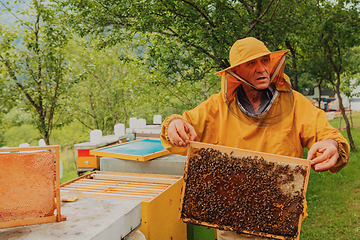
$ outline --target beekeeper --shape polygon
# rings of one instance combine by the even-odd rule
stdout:
[[[326,171],[337,172],[347,164],[350,152],[349,146],[345,138],[334,128],[328,122],[324,111],[313,106],[309,100],[299,93],[291,89],[289,78],[284,74],[285,58],[289,50],[270,52],[262,41],[249,37],[235,42],[230,51],[229,57],[231,66],[217,73],[221,78],[221,92],[213,95],[195,108],[180,115],[173,115],[164,120],[162,125],[161,140],[164,147],[172,153],[186,155],[188,142],[193,140],[208,143],[294,157],[302,158],[304,148],[309,148],[308,157],[314,170],[320,172]],[[218,239],[249,239],[231,232],[218,231]]]

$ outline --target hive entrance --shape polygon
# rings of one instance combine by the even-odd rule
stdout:
[[[297,239],[304,206],[303,205],[307,183],[309,166],[294,163],[270,161],[261,156],[240,156],[233,152],[227,153],[211,148],[198,148],[193,150],[188,157],[185,175],[185,187],[182,201],[181,218],[188,223],[197,224],[214,227],[225,230],[230,230],[242,234],[271,237],[277,239]]]

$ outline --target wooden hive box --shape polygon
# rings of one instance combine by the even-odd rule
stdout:
[[[181,193],[181,189],[183,185],[183,179],[181,176],[171,175],[148,174],[95,171],[61,185],[61,197],[64,199],[70,199],[74,196],[78,197],[83,197],[118,200],[134,200],[142,202],[142,221],[139,229],[145,236],[147,240],[166,239],[173,239],[186,240],[186,224],[179,219],[179,209]]]
[[[0,149],[0,228],[5,228],[45,223],[66,220],[65,216],[61,216],[60,201],[59,149],[59,146],[48,146],[44,147],[6,148]]]
[[[273,239],[299,239],[301,223],[303,215],[304,204],[310,169],[310,161],[302,159],[220,146],[196,142],[190,142],[184,177],[184,187],[182,193],[181,209],[180,218],[187,223],[236,232],[244,235],[265,237]]]

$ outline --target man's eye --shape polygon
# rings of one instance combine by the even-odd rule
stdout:
[[[248,64],[246,65],[250,66],[254,64],[254,62],[248,62]]]

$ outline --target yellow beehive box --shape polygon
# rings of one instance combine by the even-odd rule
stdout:
[[[147,240],[166,239],[174,239],[184,240],[187,238],[186,231],[186,224],[179,219],[179,210],[181,194],[181,189],[183,185],[183,176],[151,174],[128,173],[97,171],[93,172],[82,176],[69,182],[62,184],[60,190],[62,199],[72,198],[74,194],[78,197],[83,197],[118,200],[136,200],[142,202],[142,222],[139,229],[145,236]]]
[[[79,168],[83,168],[96,169],[100,167],[100,157],[94,156],[88,156],[86,157],[77,157],[77,167]]]

